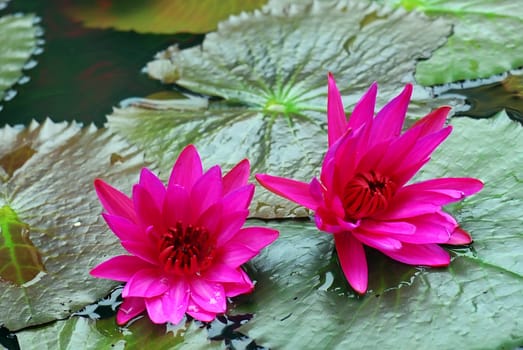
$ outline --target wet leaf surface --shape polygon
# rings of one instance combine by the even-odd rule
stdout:
[[[508,0],[497,1],[481,0],[472,1],[462,0],[392,0],[387,2],[402,5],[411,10],[416,9],[435,16],[444,16],[455,21],[453,33],[446,45],[435,52],[429,59],[418,64],[416,72],[416,80],[423,85],[434,85],[468,79],[484,78],[523,66],[523,57],[520,49],[523,44],[523,38],[520,34],[523,30],[523,8],[520,3]]]
[[[261,12],[233,18],[220,24],[218,31],[207,35],[202,45],[183,50],[173,47],[158,55],[156,60],[148,64],[147,71],[153,77],[208,96],[218,96],[224,100],[213,99],[207,104],[205,100],[195,98],[187,104],[148,101],[117,109],[108,118],[107,127],[145,150],[147,158],[155,163],[164,177],[168,174],[173,161],[183,146],[188,143],[195,143],[207,165],[220,164],[227,169],[245,157],[252,159],[253,172],[266,172],[308,181],[316,174],[326,148],[326,71],[333,71],[338,81],[347,107],[352,106],[375,79],[380,78],[380,105],[400,91],[405,81],[412,81],[416,58],[424,57],[444,42],[450,28],[447,22],[440,20],[430,20],[417,14],[388,10],[372,3],[343,1],[310,3],[306,1],[292,6],[279,2],[272,3]],[[264,217],[308,216],[305,210],[258,189],[251,208],[253,216]]]
[[[100,177],[118,187],[130,188],[144,163],[142,154],[117,137],[104,130],[98,130],[93,126],[82,128],[76,123],[54,123],[48,120],[41,124],[34,122],[26,128],[8,126],[0,129],[0,155],[19,155],[21,160],[14,158],[9,164],[20,164],[17,168],[0,169],[4,174],[0,183],[0,223],[2,227],[3,248],[8,247],[8,257],[1,255],[2,266],[7,262],[7,271],[3,270],[0,285],[2,296],[0,300],[0,322],[12,331],[28,326],[42,323],[66,316],[106,294],[115,283],[90,277],[87,272],[99,262],[122,251],[115,236],[109,232],[99,214],[102,210],[92,185],[93,178]],[[21,271],[28,271],[37,266],[40,273],[31,279],[29,274],[17,275]],[[30,159],[25,152],[18,153],[13,151],[25,148],[35,150]],[[112,153],[117,153],[122,157],[122,161],[110,164]],[[15,244],[21,245],[19,250]]]
[[[20,287],[25,283],[30,281],[40,273],[45,271],[39,251],[33,244],[29,236],[30,229],[28,225],[20,221],[12,209],[8,206],[4,206],[0,208],[0,280],[9,281]]]
[[[13,89],[8,93],[8,89],[16,83],[21,77],[24,66],[33,53],[37,46],[38,29],[35,24],[37,20],[36,16],[32,15],[6,15],[0,18],[0,53],[0,101],[3,99],[12,99],[16,93]],[[0,1],[0,10],[3,4]]]
[[[132,30],[142,33],[175,33],[179,32],[198,33],[204,33],[215,29],[218,22],[226,19],[230,15],[253,10],[265,4],[268,0],[223,0],[218,2],[214,0],[186,1],[182,0],[155,0],[146,2],[133,0],[88,1],[76,0],[66,4],[68,14],[77,20],[82,21],[85,26],[93,28],[115,28],[119,30]]]

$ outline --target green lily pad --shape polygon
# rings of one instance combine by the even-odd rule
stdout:
[[[92,28],[114,28],[120,30],[132,30],[142,33],[175,33],[179,32],[204,33],[215,29],[218,22],[234,14],[238,14],[243,11],[251,11],[265,4],[268,0],[223,0],[219,2],[215,0],[186,1],[182,0],[156,0],[145,2],[141,1],[115,0],[108,2],[103,6],[96,2],[77,0],[71,4],[67,4],[66,11],[71,17],[84,23],[85,26]]]
[[[0,18],[0,52],[0,101],[6,97],[6,90],[15,84],[21,77],[24,66],[35,50],[37,45],[37,38],[39,34],[39,29],[35,24],[38,18],[33,15],[7,15]]]
[[[108,231],[100,215],[102,209],[98,202],[92,183],[95,177],[101,177],[118,187],[130,189],[144,163],[142,153],[131,147],[120,138],[104,130],[98,130],[93,126],[82,128],[78,123],[56,123],[48,120],[41,124],[34,122],[27,128],[6,126],[0,130],[0,225],[0,265],[4,268],[0,274],[0,287],[2,291],[0,324],[14,330],[64,317],[104,295],[114,286],[114,282],[95,279],[88,275],[88,271],[107,257],[121,251],[117,238]]]
[[[207,165],[222,164],[226,169],[247,156],[252,162],[254,172],[265,172],[307,180],[316,174],[326,148],[326,115],[327,71],[333,71],[338,81],[347,107],[354,105],[371,83],[378,77],[380,84],[380,105],[398,93],[406,81],[412,81],[416,59],[424,57],[444,42],[449,30],[448,22],[441,20],[430,20],[419,14],[395,11],[364,2],[304,2],[292,5],[273,2],[257,13],[232,18],[220,24],[218,31],[207,35],[201,46],[180,50],[173,47],[158,55],[156,60],[148,64],[147,70],[150,75],[165,82],[178,84],[194,92],[224,99],[207,103],[201,99],[172,103],[147,101],[116,110],[108,118],[107,127],[145,150],[147,158],[156,164],[165,178],[175,157],[187,143],[195,143]],[[284,200],[278,199],[259,188],[251,207],[253,216],[262,217],[307,216],[306,210]]]
[[[171,326],[152,324],[147,317],[141,318],[126,327],[117,327],[114,318],[98,320],[93,320],[81,317],[73,317],[65,321],[58,321],[50,325],[34,329],[24,330],[17,333],[21,349],[55,350],[53,349],[70,350],[83,349],[87,350],[110,349],[120,350],[125,349],[160,349],[169,350],[190,348],[191,349],[222,349],[223,347],[220,342],[213,342],[207,339],[207,330],[190,321],[175,327]]]
[[[351,292],[332,256],[332,236],[316,231],[312,222],[281,221],[266,224],[280,230],[280,238],[252,261],[251,275],[257,282],[255,291],[238,305],[237,312],[255,312],[255,317],[241,329],[249,336],[272,348],[361,349],[378,347],[386,349],[414,348],[427,349],[512,349],[523,343],[523,254],[523,220],[520,213],[523,199],[521,168],[523,157],[518,151],[523,145],[523,129],[501,113],[497,118],[489,120],[451,119],[455,132],[433,156],[420,178],[436,176],[477,176],[485,181],[485,190],[448,209],[473,236],[474,242],[471,249],[454,249],[453,260],[448,268],[417,268],[395,262],[370,248],[367,252],[369,264],[369,292],[361,298]]]
[[[484,78],[523,66],[523,56],[520,49],[523,45],[523,38],[520,34],[523,30],[523,8],[519,2],[507,0],[493,2],[488,0],[469,1],[465,0],[393,0],[395,4],[402,5],[408,9],[416,9],[431,15],[444,16],[455,22],[453,35],[449,39],[446,45],[435,52],[432,57],[425,61],[419,63],[416,72],[416,80],[423,85],[433,85],[468,79]]]

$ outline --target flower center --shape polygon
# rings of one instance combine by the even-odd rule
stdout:
[[[197,274],[211,266],[213,260],[215,255],[215,247],[214,242],[209,232],[205,227],[188,225],[184,227],[183,223],[179,222],[174,227],[170,227],[161,237],[159,247],[160,252],[159,259],[164,266],[164,271],[180,275],[192,275]]]
[[[376,212],[386,208],[396,189],[396,185],[389,178],[373,171],[368,172],[359,173],[346,184],[343,199],[343,203],[347,219],[351,220],[355,220],[370,216]]]

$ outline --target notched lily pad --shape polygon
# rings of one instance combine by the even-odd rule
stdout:
[[[0,183],[0,217],[3,241],[1,259],[2,266],[6,264],[0,278],[0,290],[2,290],[0,323],[13,330],[61,318],[106,294],[115,282],[94,279],[88,275],[89,269],[121,249],[116,237],[109,232],[100,216],[101,209],[92,186],[94,178],[101,177],[118,187],[130,189],[144,163],[142,153],[131,147],[120,138],[104,130],[99,130],[92,126],[82,128],[78,123],[55,123],[48,120],[41,124],[34,122],[27,128],[5,126],[0,131],[0,159],[11,159],[0,164],[4,174]],[[111,156],[115,152],[121,156],[121,161],[111,164]],[[4,253],[7,246],[7,259]],[[7,169],[2,168],[8,163]]]
[[[157,164],[165,177],[176,156],[186,143],[195,143],[207,164],[221,164],[228,169],[246,156],[252,160],[253,172],[266,172],[306,180],[317,174],[319,165],[326,149],[326,72],[333,71],[346,98],[346,107],[353,105],[375,78],[380,79],[380,105],[400,91],[405,81],[412,81],[416,58],[424,57],[444,42],[451,27],[443,20],[430,20],[423,16],[403,11],[395,11],[365,2],[339,1],[330,2],[306,1],[292,4],[273,1],[261,11],[230,18],[220,24],[217,32],[208,34],[201,46],[180,50],[173,47],[158,55],[157,59],[147,65],[149,75],[166,82],[175,83],[194,92],[224,99],[219,101],[213,100],[205,107],[189,109],[185,106],[167,106],[164,102],[150,103],[145,107],[138,104],[115,110],[108,118],[107,126],[145,150],[147,158]],[[308,216],[306,211],[259,188],[251,207],[252,215],[260,217]]]
[[[523,56],[520,49],[523,45],[523,38],[520,34],[523,30],[523,9],[520,3],[508,0],[492,2],[487,0],[472,1],[462,0],[390,0],[386,2],[404,6],[410,10],[416,9],[435,16],[444,16],[455,22],[453,34],[449,39],[446,45],[437,50],[429,60],[419,63],[416,72],[416,80],[423,85],[434,85],[468,79],[484,78],[523,66]]]
[[[0,100],[13,98],[16,93],[13,89],[8,94],[8,89],[16,83],[21,77],[24,66],[35,50],[37,46],[37,39],[41,31],[36,24],[39,19],[33,15],[7,15],[0,18],[0,54]]]
[[[45,270],[39,251],[33,244],[29,236],[30,227],[19,220],[15,212],[8,206],[4,206],[0,208],[0,280],[9,281],[19,286],[31,281],[41,272]]]
[[[175,33],[179,32],[204,33],[215,29],[218,22],[225,19],[232,14],[237,14],[243,11],[250,11],[262,6],[268,0],[222,0],[218,2],[214,0],[187,1],[181,0],[154,0],[146,2],[123,0],[114,0],[107,2],[102,6],[97,2],[81,0],[75,0],[66,4],[66,12],[75,19],[83,22],[89,28],[115,28],[121,30],[132,30],[142,33]]]

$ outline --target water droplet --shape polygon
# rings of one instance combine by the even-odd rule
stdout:
[[[17,94],[17,92],[18,91],[11,89],[5,92],[4,100],[6,101],[9,101],[13,99]]]
[[[30,81],[30,77],[28,76],[23,76],[18,80],[18,84],[21,85],[28,83]]]
[[[24,65],[23,69],[27,69],[26,70],[34,68],[37,64],[37,61],[35,60],[30,60]]]

